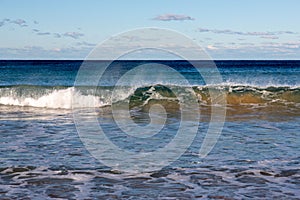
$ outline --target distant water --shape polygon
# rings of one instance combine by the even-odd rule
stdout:
[[[300,61],[215,61],[224,82],[214,85],[207,85],[192,66],[184,61],[117,61],[112,63],[109,78],[100,81],[96,89],[87,83],[74,87],[76,76],[82,61],[0,61],[0,194],[1,198],[19,199],[24,198],[35,199],[56,198],[79,199],[107,199],[120,198],[145,199],[149,198],[176,199],[204,198],[209,199],[245,199],[253,197],[267,199],[300,199]],[[199,131],[193,143],[181,158],[160,171],[134,174],[119,172],[106,167],[90,155],[79,138],[73,121],[73,112],[88,110],[91,105],[96,107],[98,121],[108,133],[108,137],[118,146],[131,151],[149,151],[164,147],[171,140],[180,124],[180,106],[173,92],[178,92],[184,96],[189,94],[190,88],[181,81],[171,85],[160,83],[152,85],[139,85],[133,86],[114,87],[115,83],[126,71],[142,64],[150,64],[157,63],[170,66],[189,79],[200,106],[199,110],[189,111],[201,113]],[[149,122],[149,110],[151,106],[158,103],[164,106],[168,117],[164,134],[159,134],[151,140],[136,140],[132,137],[123,134],[117,129],[110,107],[121,102],[128,102],[134,122],[145,127]],[[199,159],[198,152],[210,119],[212,103],[209,90],[222,91],[226,94],[227,110],[224,128],[217,144],[207,157]],[[148,79],[157,75],[154,68],[147,73]],[[80,99],[74,108],[72,98]],[[111,94],[114,89],[118,96],[112,99]],[[90,65],[104,64],[96,61]],[[165,73],[166,80],[171,77]]]

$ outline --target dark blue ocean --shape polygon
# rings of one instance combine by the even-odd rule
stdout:
[[[300,199],[300,61],[215,61],[219,74],[211,73],[209,64],[204,61],[195,61],[196,64],[203,65],[203,73],[208,74],[209,82],[187,61],[115,61],[111,63],[107,61],[90,61],[85,71],[78,73],[82,67],[83,61],[9,61],[1,60],[0,66],[0,199],[191,199]],[[206,156],[200,156],[199,151],[206,140],[206,136],[212,125],[221,124],[221,132],[209,141],[216,141],[210,150]],[[169,151],[146,158],[152,153],[165,148],[176,139],[178,140]],[[109,65],[100,78],[95,80],[98,75],[97,67]],[[172,155],[181,152],[180,156],[170,160],[165,154]],[[177,139],[178,130],[182,131],[182,137]],[[138,67],[142,65],[147,68],[141,71]],[[196,131],[194,137],[189,137],[192,131]],[[168,70],[161,66],[168,66],[173,70]],[[100,128],[104,136],[100,137]],[[143,76],[136,76],[140,71]],[[154,166],[161,166],[157,171]],[[138,153],[143,156],[135,157]],[[190,142],[184,143],[190,138]]]

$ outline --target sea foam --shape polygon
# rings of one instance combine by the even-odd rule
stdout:
[[[8,96],[4,96],[0,97],[0,104],[6,105],[17,106],[26,106],[46,108],[55,108],[70,109],[73,107],[77,108],[84,107],[100,107],[104,105],[105,103],[98,100],[100,99],[92,95],[83,95],[79,93],[81,92],[76,91],[74,87],[70,87],[70,88],[58,90],[55,90],[50,93],[37,98],[31,97],[22,97],[14,95]],[[72,103],[73,98],[77,98],[76,104]]]

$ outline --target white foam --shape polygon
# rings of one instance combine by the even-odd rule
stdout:
[[[264,89],[271,87],[287,87],[292,89],[296,89],[300,87],[299,83],[291,84],[271,83],[273,82],[263,83],[254,82],[236,81],[230,81],[228,80],[221,83],[215,84],[207,84],[203,86],[208,87],[214,87],[218,86],[225,87],[235,87],[239,86],[244,87],[253,87],[257,88]],[[195,86],[197,86],[196,84]]]
[[[80,92],[76,91],[74,87],[59,90],[55,90],[48,94],[37,98],[29,97],[17,97],[13,95],[11,96],[4,96],[0,97],[0,104],[4,105],[19,106],[27,106],[45,108],[56,108],[69,109],[74,108],[89,107],[99,107],[104,106],[107,104],[105,102],[101,102],[99,98],[92,95],[82,95]],[[73,100],[76,99],[76,101]]]

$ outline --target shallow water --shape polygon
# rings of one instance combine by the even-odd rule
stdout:
[[[226,122],[221,137],[212,152],[206,157],[202,159],[198,157],[198,151],[203,138],[203,133],[207,126],[207,122],[202,122],[198,135],[193,144],[181,158],[171,165],[157,172],[139,173],[124,173],[112,170],[102,164],[90,155],[83,145],[76,131],[72,118],[72,114],[66,111],[58,114],[57,110],[43,110],[32,108],[25,108],[19,109],[8,107],[1,107],[1,112],[10,113],[11,118],[1,119],[1,148],[0,176],[1,184],[0,188],[2,198],[43,198],[50,197],[74,199],[91,198],[167,198],[174,199],[178,197],[185,199],[202,197],[206,198],[241,199],[253,197],[262,198],[282,198],[295,199],[299,198],[299,182],[300,178],[299,159],[300,142],[299,138],[300,120],[299,116],[280,121],[266,120],[242,120],[234,119]],[[109,121],[111,116],[101,114],[99,120]]]

